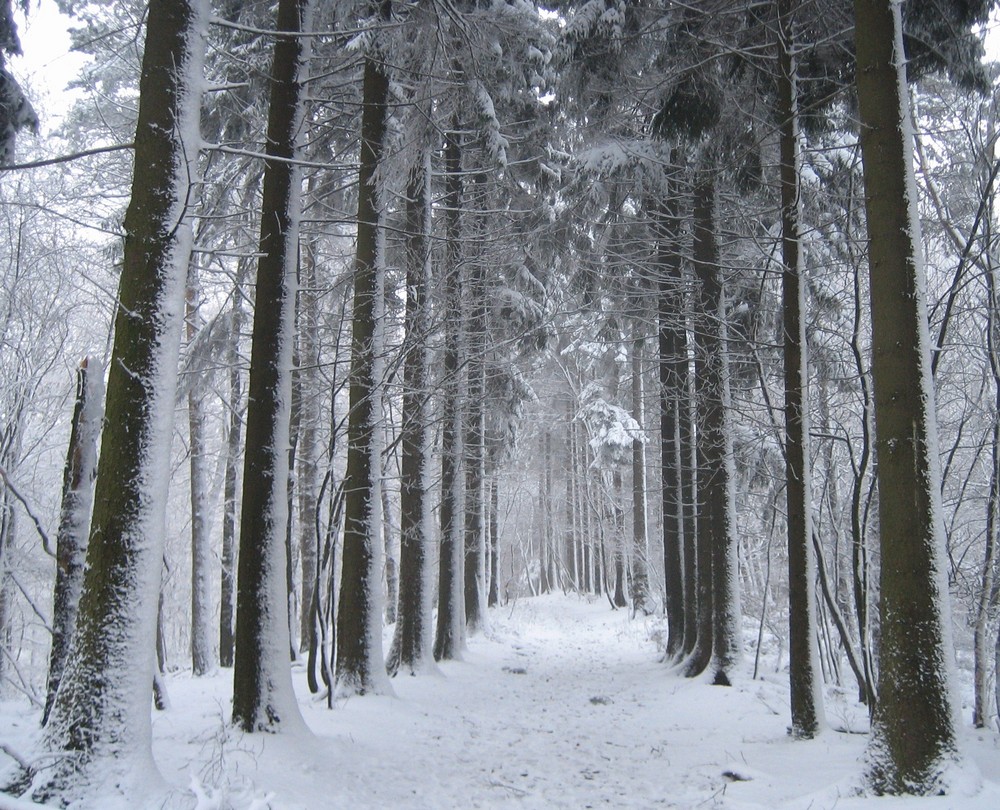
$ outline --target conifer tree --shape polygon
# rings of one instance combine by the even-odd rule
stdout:
[[[140,82],[132,197],[124,220],[124,257],[106,399],[106,423],[99,460],[87,560],[74,643],[45,731],[50,749],[71,755],[45,776],[35,795],[41,799],[56,793],[66,801],[102,788],[121,795],[143,786],[152,764],[150,702],[154,671],[153,648],[163,554],[169,463],[185,285],[192,243],[188,207],[197,154],[207,4],[201,0],[159,0],[150,4]]]
[[[948,770],[960,759],[949,675],[952,651],[949,628],[949,598],[945,570],[934,388],[931,377],[924,263],[913,166],[912,138],[899,4],[890,0],[855,0],[857,80],[868,229],[879,497],[881,628],[879,692],[868,750],[867,777],[875,793],[931,795],[947,788]]]
[[[305,76],[310,52],[310,38],[300,35],[309,30],[311,0],[279,0],[272,71],[267,136],[267,158],[265,164],[261,224],[246,425],[246,441],[237,582],[233,712],[234,723],[247,732],[294,728],[302,723],[292,688],[288,659],[289,631],[286,571],[287,488],[292,359],[301,187],[300,172],[295,163],[304,115]]]

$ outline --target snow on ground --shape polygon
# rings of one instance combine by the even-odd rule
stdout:
[[[787,680],[782,673],[751,681],[748,661],[744,679],[731,689],[675,676],[659,660],[653,622],[608,609],[607,601],[556,595],[523,600],[491,613],[492,634],[472,639],[464,661],[441,664],[439,674],[394,679],[395,696],[350,698],[331,711],[307,693],[303,672],[296,672],[296,687],[313,737],[241,734],[227,728],[231,672],[197,680],[181,674],[168,681],[173,710],[154,714],[155,755],[163,776],[175,789],[171,798],[151,797],[150,806],[204,810],[308,810],[380,808],[776,808],[824,810],[1000,809],[1000,735],[968,731],[966,745],[986,780],[977,795],[918,799],[865,799],[851,796],[865,742],[864,734],[828,731],[809,743],[788,739]],[[830,727],[863,731],[866,714],[831,690],[826,710]],[[14,741],[38,720],[8,704],[0,709],[0,729],[11,728]],[[0,742],[13,741],[2,729]]]

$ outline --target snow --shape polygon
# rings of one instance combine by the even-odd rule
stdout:
[[[304,671],[295,671],[295,684],[303,714],[314,735],[244,735],[228,727],[231,678],[225,671],[206,679],[178,673],[168,679],[175,709],[153,715],[154,753],[171,795],[149,790],[146,807],[203,809],[314,810],[329,807],[359,808],[498,807],[538,808],[641,807],[879,810],[993,810],[1000,805],[1000,783],[988,781],[941,798],[871,798],[857,795],[866,734],[828,732],[809,742],[789,738],[787,673],[769,673],[755,682],[744,665],[731,689],[677,676],[659,658],[659,619],[630,619],[626,610],[610,611],[606,600],[558,594],[520,600],[491,612],[492,635],[470,638],[463,661],[440,663],[440,675],[395,678],[395,696],[368,696],[339,702],[332,712],[307,692]],[[0,704],[1,740],[25,755],[37,724],[37,712],[22,703]],[[986,778],[1000,774],[1000,734],[967,730],[964,745]],[[827,712],[833,726],[863,732],[868,715],[840,690],[827,689]],[[90,807],[109,806],[98,798]]]

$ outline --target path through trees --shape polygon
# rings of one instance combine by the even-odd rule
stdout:
[[[524,599],[490,612],[493,637],[471,637],[464,661],[441,663],[441,677],[399,677],[392,682],[397,697],[369,696],[341,701],[331,713],[322,701],[309,700],[303,672],[294,673],[304,718],[315,735],[247,735],[223,729],[231,684],[225,675],[197,679],[178,675],[169,684],[174,702],[188,710],[155,714],[154,752],[163,774],[182,796],[192,775],[204,792],[224,801],[221,806],[243,808],[270,794],[270,807],[516,807],[520,808],[647,807],[755,807],[876,808],[885,799],[847,797],[866,738],[858,733],[828,733],[813,741],[791,741],[786,674],[774,674],[778,645],[764,646],[761,680],[749,680],[749,661],[732,689],[713,687],[706,680],[667,676],[650,632],[666,630],[657,619],[629,620],[626,611],[608,611],[606,601],[554,594]],[[826,695],[830,726],[859,731],[867,725],[866,713],[843,691]],[[993,738],[967,740],[969,753],[985,775],[997,764]],[[974,798],[962,797],[962,808],[983,810],[1000,806],[1000,787],[990,783]],[[924,807],[917,798],[895,800],[897,808]]]

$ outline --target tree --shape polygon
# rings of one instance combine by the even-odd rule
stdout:
[[[382,358],[381,349],[385,265],[383,217],[377,173],[383,159],[390,97],[388,67],[379,37],[365,56],[363,77],[358,207],[357,212],[358,232],[354,279],[347,464],[346,468],[341,590],[338,602],[336,688],[345,695],[387,691],[381,636],[381,451]],[[379,23],[388,23],[393,13],[391,0],[382,0],[374,7]]]
[[[789,653],[792,735],[799,738],[811,738],[818,732],[822,721],[821,675],[819,671],[814,583],[816,578],[812,531],[812,499],[809,430],[808,365],[805,319],[805,287],[801,227],[799,128],[794,27],[795,0],[779,0],[776,5],[778,29],[778,105],[780,152],[783,323],[785,443],[789,582]]]
[[[435,661],[459,658],[465,643],[464,572],[464,547],[461,517],[463,513],[464,489],[461,472],[463,419],[461,396],[461,353],[462,349],[461,306],[461,209],[463,192],[460,132],[457,124],[454,130],[447,133],[444,150],[445,180],[446,254],[443,271],[444,299],[443,310],[446,315],[442,369],[442,410],[440,540],[437,620],[434,653]]]
[[[741,644],[735,513],[733,490],[734,469],[726,302],[716,234],[716,182],[713,168],[703,169],[695,187],[693,263],[698,284],[697,335],[695,358],[698,411],[698,572],[698,644],[687,668],[688,674],[695,675],[711,667],[714,684],[730,685],[730,674],[740,658]]]
[[[195,167],[207,4],[200,0],[163,0],[150,4],[141,75],[132,198],[125,216],[124,258],[106,403],[107,426],[102,440],[87,561],[74,644],[45,730],[49,748],[67,755],[36,790],[38,798],[56,794],[68,799],[102,786],[116,793],[147,787],[146,775],[152,766],[149,706],[154,666],[153,647],[164,539],[169,444],[172,428],[185,287],[191,248],[188,204]]]
[[[53,594],[53,637],[49,661],[46,700],[42,718],[43,725],[47,722],[63,672],[76,622],[77,611],[82,588],[93,497],[93,487],[97,463],[97,447],[101,431],[103,415],[103,370],[94,358],[88,357],[82,361],[77,373],[77,392],[64,475],[59,527],[56,544],[56,581]]]
[[[246,425],[246,443],[237,582],[233,712],[233,722],[247,732],[299,727],[303,724],[294,695],[288,661],[289,633],[286,573],[287,488],[292,358],[301,186],[300,171],[295,163],[304,115],[305,79],[310,51],[310,37],[300,35],[310,30],[311,4],[308,0],[280,0],[277,12],[277,31],[272,69],[259,250]]]
[[[886,0],[855,0],[858,95],[869,242],[870,299],[873,331],[873,364],[878,470],[881,565],[881,642],[879,692],[867,754],[867,780],[876,793],[929,795],[947,789],[948,769],[960,759],[948,672],[952,653],[948,629],[949,597],[943,564],[943,536],[934,389],[931,378],[924,267],[912,156],[912,137],[899,4]]]
[[[429,577],[430,555],[428,477],[428,391],[429,351],[427,341],[430,323],[428,298],[431,268],[430,150],[420,154],[419,164],[413,168],[408,186],[406,204],[407,267],[406,328],[404,364],[404,388],[400,432],[401,458],[400,507],[400,570],[398,610],[395,634],[387,661],[388,673],[395,674],[400,668],[415,675],[431,658],[430,598]]]
[[[205,409],[201,384],[204,372],[192,363],[187,373],[193,376],[198,370],[200,380],[189,380],[187,393],[191,508],[191,651],[192,671],[197,676],[206,675],[213,667],[213,650],[211,640],[210,618],[211,614],[210,573],[212,554],[209,535],[209,507],[205,429]],[[197,265],[193,261],[189,269],[186,302],[185,335],[191,356],[188,360],[193,360],[196,353],[191,351],[195,345],[199,330],[200,285]]]

